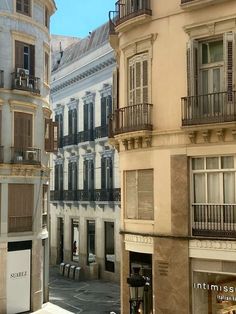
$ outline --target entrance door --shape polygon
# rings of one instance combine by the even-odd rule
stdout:
[[[57,248],[58,252],[57,253],[57,263],[60,264],[64,259],[64,219],[62,218],[58,218],[57,226],[58,228],[58,243]]]
[[[31,262],[31,249],[26,249],[28,250],[10,251],[7,254],[7,314],[14,314],[23,312],[30,311],[30,277],[31,270],[30,266]]]

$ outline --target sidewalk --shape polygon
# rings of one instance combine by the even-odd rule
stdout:
[[[45,304],[44,304],[42,309],[39,310],[35,312],[32,313],[36,314],[72,314],[72,312],[70,312],[61,308],[62,307],[59,307],[49,302]]]

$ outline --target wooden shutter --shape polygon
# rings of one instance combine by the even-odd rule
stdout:
[[[153,194],[153,170],[151,169],[149,170],[139,170],[138,173],[138,217],[139,219],[152,220],[154,215]]]
[[[49,152],[50,150],[51,152],[51,148],[50,133],[51,119],[45,119],[45,151]]]
[[[143,96],[143,100],[142,98],[143,103],[148,103],[148,61],[146,60],[144,60],[142,66],[143,66],[142,73],[142,77],[143,81],[142,84],[143,92],[142,90]]]
[[[58,149],[58,124],[57,122],[53,122],[52,119],[45,119],[45,151],[50,152],[56,152]]]
[[[27,113],[15,112],[14,115],[14,147],[21,148],[28,148],[32,147],[32,115]]]
[[[199,95],[199,64],[198,41],[194,40],[192,40],[188,42],[187,47],[187,85],[188,96],[195,96]]]
[[[101,97],[101,126],[105,126],[106,124],[106,97]]]
[[[8,187],[8,232],[15,232],[32,231],[32,219],[34,208],[34,185],[30,184],[9,184]]]
[[[101,188],[104,189],[106,188],[106,160],[103,156],[101,159]]]
[[[68,113],[68,132],[70,136],[72,133],[72,126],[73,128],[72,123],[72,110],[69,110]]]
[[[53,132],[52,130],[53,136],[53,152],[56,152],[58,149],[58,123],[56,122],[52,122],[52,128]]]
[[[89,126],[88,121],[88,104],[84,104],[84,131],[88,130]]]
[[[235,33],[229,32],[224,34],[224,50],[225,58],[224,56],[225,62],[225,79],[226,77],[225,83],[225,87],[228,94],[228,101],[232,101],[233,100],[234,80],[234,70],[235,64],[234,66],[235,54]]]
[[[30,45],[30,69],[29,67],[30,74],[31,76],[35,76],[35,47],[32,45]]]
[[[117,66],[113,71],[112,82],[113,80],[112,87],[112,110],[114,111],[119,108],[119,69]]]
[[[15,41],[15,68],[24,68],[24,43],[17,41]]]
[[[129,219],[136,219],[137,217],[137,186],[136,171],[126,171],[125,174],[125,199],[126,217]]]

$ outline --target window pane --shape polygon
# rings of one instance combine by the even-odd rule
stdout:
[[[194,203],[204,203],[206,202],[205,191],[205,175],[203,174],[194,174]]]
[[[206,44],[202,44],[202,63],[204,64],[208,63],[208,45]]]
[[[226,157],[221,157],[221,168],[226,169],[230,169],[234,168],[234,160],[233,156],[224,156]]]
[[[218,161],[219,161],[218,157],[210,157],[206,158],[206,169],[219,169],[219,165]]]
[[[92,263],[96,261],[95,256],[95,221],[87,221],[87,255],[88,261],[87,259],[88,264]]]
[[[193,159],[192,160],[192,169],[195,170],[199,170],[204,169],[204,158],[195,158]]]
[[[223,174],[224,194],[224,203],[229,204],[234,204],[235,202],[235,174],[232,172],[228,172]]]
[[[222,91],[220,89],[221,78],[220,80],[220,68],[216,68],[214,69],[213,70],[213,92],[216,93],[214,92],[218,92]]]
[[[208,173],[207,176],[207,180],[208,198],[208,203],[220,203],[220,189],[219,174],[217,173]]]
[[[209,60],[211,63],[221,61],[223,60],[223,41],[216,41],[214,42],[210,42],[209,44],[210,60]]]

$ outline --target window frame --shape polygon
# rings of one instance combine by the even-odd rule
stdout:
[[[16,13],[23,14],[23,15],[31,17],[32,15],[32,0],[16,0],[15,3],[15,9]],[[26,12],[25,9],[25,2],[28,2],[29,12]],[[21,10],[18,9],[17,6],[19,3],[21,7]]]

